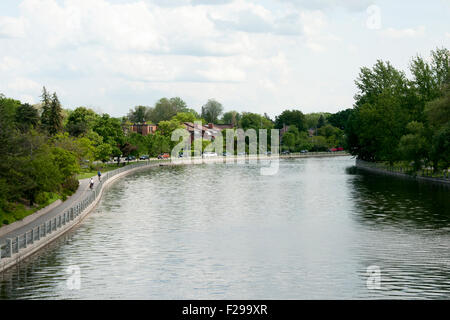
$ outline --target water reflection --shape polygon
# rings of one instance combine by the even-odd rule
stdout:
[[[397,227],[406,228],[430,230],[446,233],[450,230],[450,202],[449,193],[450,189],[448,187],[411,180],[394,178],[394,177],[368,173],[352,167],[347,169],[347,173],[355,176],[354,179],[349,180],[353,194],[353,198],[358,209],[358,213],[357,217],[361,223],[378,226],[383,225],[396,225]]]

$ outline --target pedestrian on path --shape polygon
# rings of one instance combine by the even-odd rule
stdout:
[[[99,181],[101,181],[101,173],[99,169],[98,172],[99,173],[97,173]]]
[[[92,177],[90,178],[90,182],[89,186],[92,191],[94,185],[94,181]]]

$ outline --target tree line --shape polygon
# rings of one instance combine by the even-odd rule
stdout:
[[[405,72],[397,69],[388,61],[378,60],[372,68],[365,67],[361,68],[359,75],[355,82],[358,89],[355,99],[355,104],[348,117],[345,131],[350,152],[362,160],[377,162],[388,162],[392,165],[396,162],[411,165],[413,172],[425,167],[432,167],[435,171],[448,168],[450,163],[450,93],[449,50],[444,47],[431,51],[429,62],[418,55],[412,58],[409,65],[410,79]]]

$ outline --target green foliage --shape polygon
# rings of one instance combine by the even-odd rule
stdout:
[[[328,122],[335,127],[345,131],[347,127],[349,116],[353,113],[353,109],[346,109],[333,114],[331,114],[327,119]]]
[[[301,111],[297,110],[285,110],[278,116],[276,116],[275,121],[275,128],[280,129],[282,129],[284,125],[288,126],[293,125],[295,125],[299,131],[302,131],[307,129],[305,125],[305,117],[303,113]]]
[[[17,109],[15,115],[15,121],[17,125],[17,126],[21,131],[26,132],[33,128],[34,128],[38,125],[40,118],[38,112],[38,110],[32,106],[28,104],[21,104]]]
[[[169,140],[171,136],[173,131],[179,128],[183,128],[183,127],[178,120],[174,119],[173,119],[169,121],[161,121],[158,126],[158,131],[163,135],[169,138]]]
[[[240,120],[239,125],[243,130],[252,129],[258,130],[261,129],[271,129],[273,128],[273,124],[270,120],[259,114],[246,112],[243,112]]]
[[[159,121],[167,121],[171,119],[179,112],[188,112],[191,110],[188,110],[186,104],[182,99],[178,97],[174,97],[169,99],[165,98],[160,99],[155,105],[155,107],[148,110],[146,115],[146,119],[148,119],[154,123],[159,125]]]
[[[43,129],[47,131],[49,135],[53,135],[57,133],[62,130],[63,124],[63,118],[62,107],[55,92],[51,97],[44,86],[42,97],[42,109],[43,111],[41,117],[41,121]]]
[[[130,110],[127,116],[129,120],[133,123],[142,123],[148,121],[150,116],[150,113],[148,112],[149,108],[145,106],[137,106],[133,109],[135,110],[131,109]]]
[[[324,126],[325,124],[325,119],[323,115],[320,115],[319,120],[318,118],[317,128],[320,128]]]
[[[113,147],[109,144],[103,143],[100,145],[96,147],[94,155],[95,160],[99,160],[105,162],[109,160],[111,155],[113,154]]]
[[[423,158],[425,158],[427,154],[427,149],[429,145],[424,135],[424,127],[422,123],[415,121],[411,121],[407,126],[407,130],[409,133],[401,137],[399,144],[399,151],[401,155],[401,159],[406,160],[413,161],[415,171],[419,170],[422,164],[421,162]]]
[[[68,131],[70,135],[77,137],[88,132],[88,131],[92,130],[94,126],[96,121],[99,117],[93,110],[82,107],[78,107],[70,113],[67,120],[66,127],[66,131]]]
[[[236,127],[240,121],[241,119],[241,115],[239,112],[235,111],[224,112],[222,119],[222,122],[225,124],[232,124]]]
[[[180,112],[171,119],[176,121],[179,123],[190,122],[194,122],[199,120],[198,117],[199,116],[195,114],[197,113],[187,112]],[[160,124],[161,126],[161,123]]]
[[[202,106],[201,114],[202,118],[204,118],[207,123],[216,123],[219,118],[219,117],[223,112],[223,108],[222,104],[217,101],[213,99],[209,99],[207,103],[206,104]]]
[[[74,176],[70,176],[66,178],[62,185],[64,192],[65,195],[70,195],[76,192],[79,186],[79,181]]]
[[[448,167],[449,142],[448,129],[450,121],[449,62],[450,55],[448,49],[438,49],[431,52],[431,61],[427,62],[419,56],[412,59],[410,66],[412,79],[408,81],[404,72],[396,70],[389,62],[378,61],[372,69],[363,67],[356,82],[359,91],[355,96],[356,102],[353,111],[349,114],[345,129],[351,153],[362,159],[370,161],[387,161],[391,164],[395,161],[406,161],[414,163],[414,169],[418,170],[425,164],[432,163],[434,170]],[[329,122],[336,124],[336,120],[332,115]]]
[[[108,114],[103,114],[102,116],[97,118],[94,125],[93,131],[97,133],[98,135],[102,137],[104,143],[108,143],[112,146],[115,146],[123,144],[125,136],[121,125],[121,121],[118,119],[110,117]]]

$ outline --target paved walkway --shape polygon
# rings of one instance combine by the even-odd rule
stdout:
[[[42,224],[52,218],[60,214],[65,210],[70,207],[87,192],[92,192],[89,188],[89,181],[90,177],[85,179],[79,180],[80,184],[78,190],[71,196],[65,201],[45,214],[28,224],[15,230],[8,233],[0,237],[0,243],[4,243],[5,239],[15,237],[21,235],[30,230]],[[98,178],[94,176],[94,183],[98,183]]]

